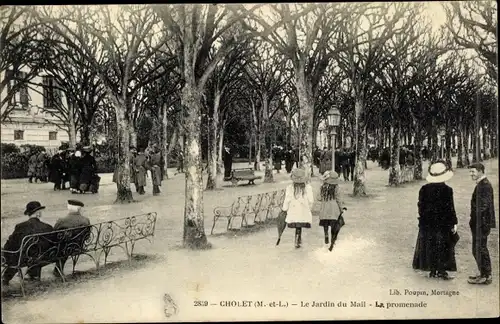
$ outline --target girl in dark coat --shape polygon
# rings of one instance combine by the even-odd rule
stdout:
[[[430,271],[429,277],[436,277],[444,279],[453,279],[448,275],[447,271],[456,271],[456,264],[452,239],[457,229],[457,220],[453,198],[453,189],[444,183],[453,176],[453,172],[448,169],[443,161],[438,161],[429,167],[428,175],[426,179],[429,183],[425,185],[420,189],[418,202],[419,218],[419,231],[413,259],[413,268],[419,270]]]

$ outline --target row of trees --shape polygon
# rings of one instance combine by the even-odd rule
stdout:
[[[351,133],[355,139],[357,154],[353,192],[356,196],[366,195],[364,168],[367,155],[366,135],[374,135],[382,148],[390,138],[392,167],[389,182],[399,184],[399,148],[402,135],[414,138],[418,166],[417,179],[422,177],[420,153],[423,139],[427,136],[437,152],[437,128],[445,127],[448,141],[458,134],[459,166],[466,162],[465,148],[469,134],[477,135],[480,126],[485,134],[496,134],[496,95],[488,64],[489,77],[479,75],[476,63],[459,51],[458,45],[476,49],[483,59],[490,56],[483,48],[497,51],[483,41],[475,47],[458,41],[458,36],[472,43],[476,40],[456,27],[467,26],[456,12],[464,8],[454,4],[447,7],[448,20],[446,28],[435,32],[423,14],[426,5],[419,3],[324,3],[317,4],[231,5],[165,5],[38,7],[31,8],[1,7],[2,13],[10,23],[1,35],[14,35],[7,44],[12,47],[28,46],[37,54],[12,57],[5,69],[16,66],[13,61],[17,60],[37,71],[43,70],[54,77],[66,100],[54,113],[63,120],[73,139],[78,128],[86,141],[93,126],[101,127],[109,118],[116,140],[118,164],[117,202],[132,202],[127,156],[131,145],[137,144],[137,127],[145,120],[151,120],[151,140],[159,144],[165,157],[178,142],[185,154],[186,188],[184,242],[190,247],[201,248],[207,245],[203,221],[203,185],[201,167],[201,131],[205,125],[208,148],[208,189],[217,188],[225,130],[230,122],[243,120],[256,144],[256,159],[266,156],[266,181],[272,181],[272,164],[270,128],[278,120],[285,120],[289,144],[294,122],[303,166],[309,170],[318,127],[332,105],[338,106],[342,113],[341,134]],[[484,10],[485,24],[496,23],[496,12]],[[2,103],[2,121],[9,116]],[[491,6],[490,2],[477,2],[480,6]],[[30,81],[28,76],[18,84]]]

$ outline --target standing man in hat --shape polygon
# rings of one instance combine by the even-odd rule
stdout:
[[[32,154],[29,159],[28,166],[28,172],[29,182],[32,183],[33,181],[33,177],[35,177],[35,181],[36,183],[38,179],[37,174],[37,156],[36,154]]]
[[[285,191],[285,197],[282,210],[288,213],[285,220],[289,228],[295,228],[295,247],[300,249],[302,228],[311,228],[312,216],[311,209],[314,202],[313,192],[311,184],[307,182],[308,178],[305,170],[301,168],[293,170],[291,177],[293,184],[288,185]]]
[[[229,147],[225,146],[224,147],[223,157],[224,169],[224,179],[228,179],[231,177],[232,163],[233,155]]]
[[[445,161],[440,160],[430,165],[426,179],[428,183],[420,188],[418,202],[419,224],[419,232],[415,249],[413,261],[413,268],[419,270],[430,271],[429,277],[433,278],[437,277],[445,280],[454,279],[448,275],[447,271],[456,271],[456,264],[452,239],[452,234],[456,234],[458,222],[454,206],[453,189],[444,183],[453,177],[453,172],[447,168]]]
[[[71,193],[78,193],[80,189],[79,188],[80,175],[82,167],[81,157],[81,153],[78,149],[74,154],[70,155],[69,159],[68,160],[68,170],[70,178],[70,189]]]
[[[37,201],[32,201],[27,204],[24,213],[29,219],[16,225],[14,230],[4,245],[3,250],[10,251],[16,251],[20,249],[23,238],[29,235],[54,231],[53,230],[52,226],[41,221],[42,211],[46,207],[41,205],[41,203]],[[3,275],[2,282],[4,285],[8,285],[10,281],[14,276],[16,274],[17,270],[13,268],[7,268]],[[5,253],[4,256],[8,265],[16,265],[19,257],[19,253]],[[33,267],[28,270],[27,274],[33,279],[39,280],[41,273],[41,267]]]
[[[90,225],[90,222],[88,218],[82,215],[82,208],[84,207],[84,203],[80,201],[76,200],[68,200],[67,203],[68,214],[64,217],[57,220],[56,224],[54,226],[54,230],[60,230],[81,227]],[[67,260],[67,258],[59,260],[56,264],[53,273],[55,276],[59,276],[63,275],[64,266]],[[85,234],[83,233],[77,237],[83,240],[81,242],[82,244],[85,239]],[[77,233],[73,233],[73,235],[77,235]]]
[[[472,252],[477,264],[480,273],[478,275],[470,276],[468,280],[469,284],[490,284],[492,281],[492,274],[491,261],[487,245],[487,240],[491,229],[496,227],[494,204],[493,187],[486,177],[484,164],[479,163],[475,163],[469,166],[470,177],[476,182],[476,186],[472,195],[471,203],[470,226],[472,234]]]
[[[135,175],[136,185],[137,192],[141,195],[145,194],[145,192],[144,188],[146,185],[147,160],[147,158],[145,154],[144,153],[144,149],[140,149],[138,153],[135,157],[134,162]]]

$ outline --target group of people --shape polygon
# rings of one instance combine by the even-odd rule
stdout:
[[[161,193],[160,188],[163,177],[164,163],[164,159],[157,145],[153,145],[150,149],[146,150],[142,147],[138,151],[135,147],[131,147],[129,153],[130,183],[134,183],[137,193],[141,195],[145,195],[146,180],[148,171],[151,171],[153,189],[152,192],[155,197]],[[118,169],[116,168],[113,175],[113,182],[117,183],[119,181],[118,176]]]
[[[66,190],[68,182],[70,192],[75,193],[87,193],[85,192],[98,193],[100,178],[97,173],[97,164],[92,152],[91,147],[86,146],[78,149],[71,147],[65,150],[60,150],[50,158],[45,151],[32,155],[29,160],[28,170],[29,182],[32,183],[34,177],[36,182],[39,180],[47,182],[48,181],[54,183],[53,190]]]
[[[344,181],[353,181],[354,177],[354,172],[356,157],[356,152],[351,148],[343,148],[334,151],[335,157],[335,172],[343,176]],[[332,169],[332,150],[325,147],[321,151],[317,146],[313,154],[313,161],[314,165],[318,167],[321,174]]]
[[[285,222],[289,228],[295,228],[295,247],[300,249],[302,242],[302,228],[311,228],[312,220],[312,209],[314,201],[313,189],[308,176],[305,170],[301,168],[296,168],[291,174],[292,184],[286,187],[284,202],[282,208],[282,212],[286,214]],[[339,188],[339,175],[334,171],[326,171],[322,176],[323,183],[320,189],[320,196],[318,200],[320,201],[319,224],[324,230],[324,244],[330,244],[329,250],[331,251],[334,245],[343,222],[343,215],[347,209],[342,199]]]
[[[35,234],[49,233],[55,231],[80,227],[90,225],[90,220],[82,214],[82,209],[84,205],[81,201],[75,200],[67,200],[68,213],[65,217],[59,218],[53,226],[41,220],[42,212],[45,208],[39,201],[32,201],[27,204],[23,215],[28,216],[28,220],[22,222],[16,225],[14,230],[6,242],[3,247],[3,256],[8,266],[13,266],[17,264],[19,257],[19,251],[24,237]],[[11,280],[17,272],[16,268],[7,267],[4,272],[2,278],[2,285],[8,286]],[[41,266],[37,266],[27,269],[27,280],[40,280],[41,276]],[[56,262],[53,272],[55,276],[60,277],[64,275],[64,266],[67,260],[63,258]],[[41,250],[50,248],[48,241],[38,242],[45,245]]]
[[[279,173],[282,167],[283,161],[285,162],[285,168],[286,172],[290,174],[292,171],[294,162],[298,168],[299,158],[299,148],[293,148],[289,145],[287,149],[281,146],[275,146],[272,151],[273,157],[273,166],[275,170]]]
[[[447,271],[457,271],[454,246],[459,239],[457,231],[458,220],[456,214],[452,188],[445,183],[453,177],[453,173],[444,161],[438,161],[430,165],[427,178],[428,184],[423,185],[419,192],[418,205],[419,219],[418,217],[419,231],[413,261],[413,268],[419,270],[430,271],[429,277],[447,280],[452,279]],[[469,277],[468,282],[472,284],[490,284],[492,280],[492,273],[491,262],[487,242],[491,229],[496,227],[493,194],[493,188],[485,173],[485,166],[480,163],[475,163],[469,166],[470,176],[476,184],[472,195],[469,226],[472,234],[472,252],[478,267],[479,273]]]

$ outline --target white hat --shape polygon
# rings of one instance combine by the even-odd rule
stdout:
[[[76,151],[75,154],[76,157],[81,157],[81,152],[80,151]]]
[[[430,183],[440,183],[445,182],[449,180],[453,177],[453,172],[447,168],[446,164],[442,161],[438,161],[430,165],[428,170],[428,174],[426,178],[426,180]]]

